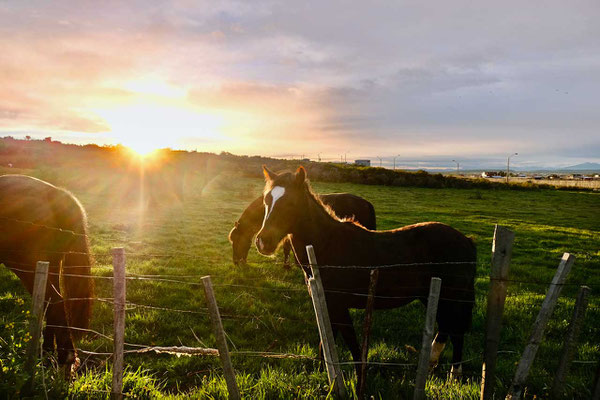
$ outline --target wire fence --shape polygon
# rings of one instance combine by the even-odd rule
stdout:
[[[199,275],[146,274],[136,274],[128,273],[125,279],[129,281],[159,282],[200,287],[202,283],[182,279],[197,279]],[[143,309],[176,313],[209,315],[208,308],[204,307],[191,310],[174,308],[148,304],[142,304],[126,301],[126,310]],[[277,293],[286,292],[306,292],[307,288],[299,288],[287,287],[283,288],[258,285],[240,284],[214,283],[215,287],[227,289],[247,289],[253,291],[257,290]],[[115,298],[105,297],[77,297],[50,301],[49,304],[55,304],[73,301],[92,300],[113,305]],[[49,272],[48,275],[75,277],[89,279],[114,280],[113,276],[89,275]],[[369,293],[346,290],[339,290],[333,289],[325,289],[325,293],[349,295],[360,297],[367,297]],[[427,295],[415,296],[388,296],[375,294],[373,298],[391,300],[425,299]],[[225,318],[236,319],[260,319],[259,315],[245,314],[230,314],[226,312],[220,315]],[[286,321],[307,322],[302,319],[270,314],[271,319]],[[529,281],[510,279],[506,279],[505,282],[512,283],[532,283],[547,286],[553,282]],[[35,274],[35,264],[18,263],[23,266],[27,266],[34,269],[26,269],[10,268],[14,271]],[[49,327],[82,330],[106,338],[106,336],[96,331],[64,326],[46,325]],[[463,303],[476,303],[476,300],[470,300],[440,297],[440,300]],[[445,289],[476,293],[476,290],[450,286]],[[399,289],[428,289],[430,286],[398,286]],[[506,297],[521,297],[522,293],[515,293]],[[570,283],[570,285],[590,285],[582,281],[582,283]],[[448,264],[452,263],[434,263],[433,265]],[[342,365],[349,365],[353,362],[348,361]],[[373,365],[384,365],[385,363],[379,362]],[[406,264],[394,264],[393,266],[403,266]],[[341,326],[346,324],[335,323],[333,324]],[[485,293],[480,293],[480,297],[484,297]],[[126,344],[133,346],[144,346],[133,344]],[[418,263],[418,265],[428,265],[425,263]],[[296,355],[300,358],[307,358],[304,356]],[[70,266],[80,268],[86,266]],[[311,265],[318,268],[323,266]],[[410,263],[411,267],[417,263]],[[344,266],[339,268],[353,268]],[[288,285],[289,282],[280,281]],[[534,296],[542,296],[541,293]],[[174,277],[181,279],[170,279]],[[145,346],[149,348],[154,346]]]
[[[325,273],[331,270],[357,271],[361,273],[375,269],[392,273],[400,271],[414,275],[436,276],[443,278],[464,278],[464,275],[447,272],[438,269],[448,266],[465,265],[476,265],[473,261],[458,261],[399,263],[375,266],[357,265],[333,265],[301,264],[302,269],[317,268]],[[112,265],[96,264],[91,265],[53,265],[48,275],[109,281],[115,278],[102,273],[112,271]],[[181,346],[160,346],[125,342],[125,354],[143,354],[147,353],[189,355],[216,356],[220,353],[216,349]],[[204,283],[196,281],[200,275],[168,273],[145,274],[128,272],[124,278],[129,282],[162,283],[182,286],[201,287]],[[127,258],[162,260],[166,259],[170,261],[152,267],[161,270],[174,270],[178,268],[168,264],[174,258],[190,261],[206,261],[207,258],[185,252],[157,253],[134,252],[127,253]],[[253,284],[216,282],[214,286],[228,291],[240,289],[248,292],[265,291],[279,294],[284,293],[306,292],[307,288],[287,287],[277,287]],[[520,279],[504,279],[492,278],[487,275],[479,275],[474,278],[476,283],[485,282],[502,281],[513,287],[517,284],[548,286],[586,286],[597,289],[600,285],[586,282],[565,282],[557,285],[551,281]],[[208,307],[195,307],[194,310],[174,308],[153,304],[144,304],[129,301],[125,303],[126,310],[150,310],[160,312],[208,316],[209,312]],[[275,359],[289,359],[317,361],[315,357],[298,353],[248,350],[234,350],[229,353],[237,357],[259,357]],[[451,297],[441,296],[440,301],[464,303],[476,303],[476,298],[485,298],[485,293],[477,293],[477,288],[442,285],[442,291],[463,292],[460,296]],[[408,289],[420,291],[423,294],[399,296],[376,294],[372,298],[384,300],[426,300],[429,285],[394,286],[398,290]],[[25,274],[34,274],[36,265],[32,263],[23,262],[16,257],[12,259],[0,259],[1,263],[7,264],[12,271]],[[363,297],[369,297],[367,291],[328,286],[323,292],[333,296],[337,295]],[[104,304],[115,305],[115,298],[99,296],[51,299],[50,305],[72,301],[93,300]],[[79,331],[98,337],[110,342],[114,341],[113,337],[93,329],[86,329],[47,323],[46,328],[65,329]],[[416,368],[418,364],[413,362],[369,361],[365,365],[375,367]],[[43,252],[39,254],[55,254],[65,260],[71,255],[90,255],[97,260],[104,257],[112,257],[111,253],[90,254],[86,252],[64,251]],[[68,230],[25,221],[13,220],[13,222],[24,223],[80,237],[88,235]],[[264,316],[223,312],[221,316],[226,319],[239,319],[262,320]],[[105,352],[86,349],[77,350],[89,357],[112,356],[113,352]],[[305,319],[269,314],[270,320],[307,322]],[[0,254],[27,254],[31,260],[32,252],[10,249],[0,249]],[[90,275],[78,273],[69,273],[69,269],[80,269],[89,267],[98,272]],[[364,363],[355,360],[344,360],[335,364],[348,367]],[[573,360],[574,364],[588,366],[598,364],[597,360]],[[460,364],[466,364],[481,360],[481,355],[462,360]],[[293,283],[285,281],[271,281],[272,285],[288,286]],[[498,354],[512,354],[518,352],[502,349]],[[354,325],[332,321],[334,326]],[[420,267],[434,267],[436,271],[426,271]],[[438,366],[452,366],[452,363],[443,363]],[[506,296],[523,296],[518,292]],[[592,305],[591,309],[599,310],[598,305]],[[472,375],[480,377],[480,372]],[[595,297],[599,294],[592,292]]]

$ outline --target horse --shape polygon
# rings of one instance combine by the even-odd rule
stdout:
[[[230,232],[228,237],[233,249],[233,263],[237,265],[246,263],[248,253],[254,236],[261,228],[262,223],[264,219],[265,209],[263,202],[263,196],[261,195],[250,204],[244,211]],[[347,193],[336,193],[330,194],[318,195],[325,205],[329,206],[336,215],[341,218],[351,218],[366,228],[372,230],[376,230],[376,220],[374,207],[370,202],[361,197]],[[284,262],[284,267],[289,269],[289,255],[291,248],[290,240],[284,240],[283,244]]]
[[[91,272],[93,261],[89,251],[86,214],[80,202],[69,192],[38,179],[22,175],[2,175],[0,179],[0,263],[16,274],[28,292],[32,293],[37,261],[48,261],[50,265],[45,298],[47,304],[46,323],[43,336],[43,348],[49,352],[57,352],[58,363],[66,367],[65,371],[68,375],[78,364],[77,352],[73,340],[79,338],[88,327],[91,319],[94,288]]]
[[[449,337],[453,346],[452,375],[460,374],[465,333],[470,329],[474,302],[474,283],[476,267],[476,248],[472,240],[450,226],[437,222],[425,222],[385,231],[368,230],[353,221],[340,219],[312,191],[303,166],[296,171],[277,174],[262,166],[266,181],[263,198],[266,211],[262,227],[256,238],[256,247],[261,254],[268,255],[273,253],[281,239],[289,235],[292,246],[299,260],[304,265],[305,279],[311,275],[305,250],[307,245],[313,245],[325,293],[327,307],[334,333],[340,332],[355,361],[360,361],[359,347],[349,311],[350,308],[365,309],[371,269],[379,266],[380,272],[376,287],[374,309],[388,309],[403,306],[417,299],[426,305],[431,277],[441,277],[442,283],[437,315],[438,331],[433,341],[430,362],[432,366],[437,363]]]

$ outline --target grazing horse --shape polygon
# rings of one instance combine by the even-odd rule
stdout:
[[[304,247],[313,245],[319,267],[334,335],[339,331],[349,348],[355,361],[360,361],[359,347],[348,308],[366,308],[370,268],[381,265],[373,308],[384,309],[400,307],[417,299],[426,304],[431,277],[442,278],[441,293],[436,317],[439,331],[434,339],[430,362],[435,365],[449,337],[453,345],[453,373],[460,373],[460,365],[462,358],[464,335],[470,327],[474,302],[474,281],[476,266],[476,249],[472,241],[461,233],[447,225],[436,222],[426,222],[386,231],[371,231],[351,221],[340,220],[311,190],[304,168],[300,167],[295,173],[276,174],[263,166],[266,183],[264,191],[264,202],[266,210],[263,226],[256,239],[256,246],[262,255],[272,255],[281,239],[289,235],[298,260],[304,265],[309,264]],[[310,269],[304,268],[305,274],[310,274]]]
[[[254,236],[261,228],[265,213],[265,208],[263,204],[263,196],[260,196],[249,205],[244,211],[230,232],[229,237],[233,250],[233,264],[238,265],[241,263],[246,263],[248,252]],[[340,218],[351,218],[366,228],[372,230],[376,230],[376,220],[374,207],[370,202],[358,196],[347,193],[337,193],[333,194],[318,195],[321,201],[333,211]],[[283,244],[284,262],[284,267],[289,268],[289,254],[291,247],[289,240],[285,240]]]
[[[94,289],[92,279],[88,278],[91,271],[92,259],[89,253],[85,211],[77,199],[70,193],[38,179],[20,175],[0,175],[0,262],[17,275],[26,289],[32,293],[37,261],[48,261],[50,265],[46,293],[47,308],[46,321],[48,325],[44,331],[44,349],[51,352],[57,350],[59,364],[67,366],[67,372],[78,363],[76,351],[73,340],[83,334],[81,330],[54,327],[56,326],[88,329],[91,317]]]

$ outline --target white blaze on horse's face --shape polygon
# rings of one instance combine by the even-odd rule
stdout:
[[[280,186],[276,186],[271,189],[270,193],[272,198],[271,204],[270,206],[266,204],[265,205],[265,216],[263,222],[263,227],[270,216],[274,208],[276,203],[285,193],[285,188]]]

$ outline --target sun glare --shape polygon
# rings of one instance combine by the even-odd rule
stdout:
[[[198,112],[192,109],[170,105],[150,104],[136,104],[111,109],[95,110],[109,125],[111,129],[111,134],[115,141],[122,144],[141,156],[147,156],[157,149],[181,146],[183,139],[192,138],[203,140],[225,140],[221,130],[223,123],[221,116]]]

